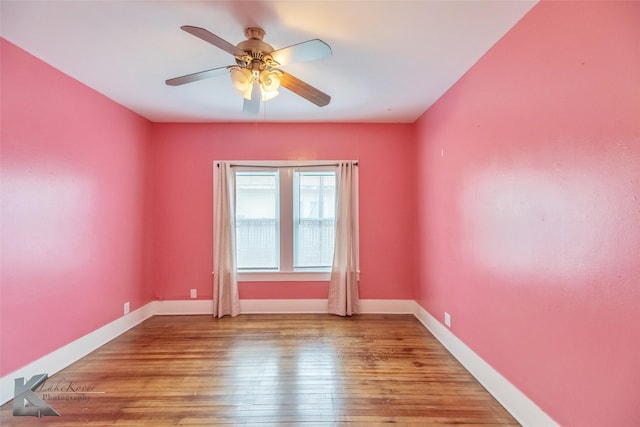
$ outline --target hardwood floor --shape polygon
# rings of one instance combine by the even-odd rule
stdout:
[[[0,408],[0,426],[70,426],[137,425],[328,426],[356,425],[371,426],[393,423],[400,425],[464,424],[469,425],[518,425],[507,412],[439,343],[412,315],[360,315],[349,318],[320,314],[298,315],[241,315],[235,318],[214,319],[210,316],[157,316],[149,319],[48,379],[35,393],[61,415],[40,418],[12,415],[11,401]]]

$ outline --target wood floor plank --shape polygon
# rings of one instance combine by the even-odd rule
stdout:
[[[48,379],[35,393],[59,413],[60,417],[13,416],[10,402],[0,407],[0,425],[5,426],[66,426],[139,425],[170,426],[182,425],[276,426],[372,426],[393,424],[411,426],[452,424],[465,425],[517,425],[516,421],[498,403],[437,341],[412,315],[360,315],[348,318],[319,314],[300,315],[242,315],[235,318],[216,319],[209,316],[157,316],[149,319]]]

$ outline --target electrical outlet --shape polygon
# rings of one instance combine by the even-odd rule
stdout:
[[[124,315],[128,314],[130,311],[130,304],[129,302],[125,302],[124,305]]]
[[[450,328],[451,326],[451,315],[447,312],[445,312],[444,315],[444,321],[446,326]]]
[[[197,289],[191,289],[190,292],[190,298],[193,299],[197,298]]]

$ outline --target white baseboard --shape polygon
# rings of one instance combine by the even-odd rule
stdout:
[[[275,314],[298,313],[327,313],[327,299],[243,299],[240,300],[241,314]],[[213,302],[209,300],[179,300],[175,301],[154,301],[154,314],[158,315],[201,314],[213,314]],[[415,303],[411,300],[360,300],[362,313],[407,314],[413,314]]]
[[[362,313],[375,314],[413,314],[415,302],[412,300],[375,300],[371,299],[367,300],[360,300],[361,310]]]
[[[152,302],[154,309],[154,315],[188,315],[209,314],[213,314],[213,300],[164,300],[162,301],[156,301]]]
[[[241,300],[241,313],[254,313],[258,314],[271,313],[328,313],[328,305],[326,299],[313,299],[293,300]],[[413,306],[414,302],[411,300],[360,300],[361,313],[410,314],[413,312]]]
[[[309,313],[327,313],[327,299],[279,299],[277,300],[240,300],[241,314],[266,314]]]
[[[524,426],[542,426],[549,427],[559,425],[523,393],[486,362],[444,326],[418,304],[414,301],[414,314],[423,324],[444,346],[498,401],[516,420]]]
[[[24,378],[27,382],[32,376],[45,373],[52,375],[90,353],[153,315],[153,302],[117,319],[98,329],[48,354],[20,369],[0,378],[0,405],[12,399],[14,394],[14,378]]]

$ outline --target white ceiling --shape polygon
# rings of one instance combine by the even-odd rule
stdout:
[[[155,122],[225,122],[248,121],[307,122],[413,122],[449,88],[537,2],[532,0],[512,1],[483,0],[463,1],[211,1],[25,1],[1,0],[1,33],[4,38],[122,105]],[[332,96],[331,104],[319,107],[283,88],[275,99],[262,104],[259,118],[242,114],[242,97],[235,92],[228,76],[224,75],[176,87],[165,86],[166,79],[235,63],[231,55],[181,30],[181,24],[203,27],[235,45],[243,39],[245,26],[261,26],[266,32],[265,41],[277,49],[318,37],[331,46],[333,54],[329,59],[287,65],[284,70]]]

